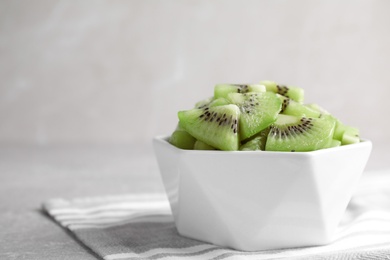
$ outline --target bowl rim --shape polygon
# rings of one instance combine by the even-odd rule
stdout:
[[[264,151],[260,150],[252,151],[232,151],[210,150],[196,150],[182,149],[175,146],[169,143],[168,139],[169,139],[170,135],[158,135],[153,138],[153,141],[161,143],[168,145],[172,149],[178,151],[182,153],[198,153],[205,154],[203,153],[212,154],[268,154],[279,155],[283,154],[284,155],[291,154],[292,156],[305,155],[316,155],[324,153],[330,153],[334,151],[351,150],[360,147],[365,147],[367,146],[372,147],[372,142],[367,139],[361,139],[361,142],[353,144],[345,145],[341,146],[322,149],[313,151],[301,152],[274,151]]]

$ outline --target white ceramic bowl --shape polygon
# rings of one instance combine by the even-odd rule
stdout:
[[[169,200],[178,232],[184,236],[239,250],[249,251],[319,245],[330,243],[335,230],[340,221],[370,155],[372,144],[367,140],[360,143],[310,152],[218,151],[202,151],[178,149],[167,142],[168,136],[159,136],[154,139],[154,146],[163,181]]]

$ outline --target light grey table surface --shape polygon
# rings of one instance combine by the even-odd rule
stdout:
[[[0,259],[97,259],[91,252],[74,240],[72,236],[41,212],[41,203],[49,199],[61,197],[66,199],[84,197],[125,194],[146,192],[157,193],[164,192],[151,144],[117,145],[74,145],[46,146],[6,145],[0,146]],[[374,150],[367,166],[367,171],[380,170],[388,165],[388,154],[379,148]]]
[[[69,145],[41,147],[9,145],[0,147],[0,259],[97,259],[94,255],[76,241],[63,229],[42,213],[41,208],[42,202],[52,198],[72,198],[124,194],[144,192],[160,193],[164,191],[151,145],[113,145],[95,146]]]

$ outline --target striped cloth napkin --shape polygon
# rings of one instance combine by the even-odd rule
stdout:
[[[166,260],[182,258],[195,259],[281,259],[285,258],[314,259],[390,259],[390,171],[379,173],[366,173],[361,180],[360,185],[349,205],[337,232],[333,243],[323,246],[253,252],[242,252],[205,243],[180,236],[175,229],[168,201],[164,194],[148,194],[67,200],[59,199],[54,199],[44,203],[43,208],[53,219],[66,229],[70,230],[74,237],[103,259],[109,260],[126,259],[162,259]]]

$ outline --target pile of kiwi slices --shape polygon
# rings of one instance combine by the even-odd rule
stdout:
[[[360,142],[359,129],[346,125],[316,104],[304,104],[304,89],[297,87],[279,85],[272,81],[262,81],[258,84],[241,85],[237,84],[217,84],[214,89],[214,96],[196,103],[193,109],[178,112],[179,122],[177,127],[170,137],[168,142],[177,147],[183,149],[208,150],[222,150],[229,151],[242,150],[246,151],[251,150],[298,152],[311,151],[356,143]]]

